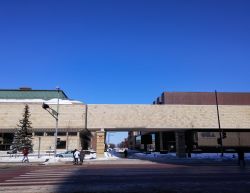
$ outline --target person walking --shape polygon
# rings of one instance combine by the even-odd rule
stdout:
[[[244,150],[240,148],[240,150],[239,148],[237,152],[238,154],[238,164],[240,167],[241,168],[245,168],[245,163]]]
[[[78,161],[80,154],[80,153],[76,148],[75,154],[74,152],[75,161],[74,165],[78,165]]]
[[[127,158],[128,154],[128,152],[126,148],[124,151],[124,157]]]
[[[83,161],[85,157],[85,153],[83,149],[80,151],[80,163],[82,166],[83,162]]]
[[[73,155],[73,163],[75,166],[76,161],[75,156],[76,149],[71,152]]]
[[[28,148],[24,147],[26,148],[24,148],[22,154],[23,152],[23,157],[22,162],[24,163],[25,162],[29,162],[28,156],[29,150],[28,152]]]

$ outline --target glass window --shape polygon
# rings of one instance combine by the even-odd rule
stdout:
[[[213,132],[201,132],[201,137],[215,137],[215,133]]]
[[[47,132],[47,136],[54,136],[54,132]]]
[[[66,132],[58,132],[58,136],[66,136]]]
[[[77,136],[77,132],[68,132],[68,135],[71,136]]]
[[[57,149],[66,149],[66,141],[60,140],[61,139],[57,140]]]
[[[43,136],[44,134],[44,132],[35,132],[34,135],[37,136]]]

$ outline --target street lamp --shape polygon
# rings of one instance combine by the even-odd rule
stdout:
[[[44,103],[42,104],[42,108],[49,112],[55,119],[56,120],[55,135],[54,133],[55,139],[54,154],[55,158],[56,157],[57,145],[57,140],[58,130],[58,126],[59,110],[59,93],[60,89],[59,87],[55,88],[57,89],[57,110],[52,109],[48,104]]]

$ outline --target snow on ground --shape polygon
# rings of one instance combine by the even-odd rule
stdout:
[[[229,160],[237,160],[237,153],[224,153],[224,155],[222,158],[220,153],[201,153],[197,154],[193,153],[191,156],[191,158],[187,158],[187,159],[198,160],[212,160],[216,161]],[[161,154],[158,152],[153,152],[148,154],[144,153],[135,153],[134,156],[138,158],[160,160],[164,160],[179,159],[176,157],[176,153],[173,153]],[[245,153],[245,160],[250,160],[250,153]]]
[[[173,160],[175,160],[180,158],[177,158],[175,153],[160,154],[159,152],[152,152],[148,154],[129,151],[129,156],[131,156],[131,158],[143,159],[155,161],[162,161]],[[223,157],[221,157],[220,153],[198,153],[200,154],[195,153],[197,154],[192,154],[192,158],[186,158],[186,160],[205,160],[218,161],[233,160],[237,160],[237,153],[225,153]],[[46,165],[48,164],[69,162],[73,161],[73,157],[64,158],[54,157],[52,153],[49,157],[49,155],[42,154],[38,159],[38,154],[30,154],[29,157],[29,162],[34,163],[42,163]],[[23,158],[22,154],[18,154],[17,156],[12,156],[7,154],[6,151],[2,151],[1,153],[0,151],[0,162],[12,162],[21,163]],[[119,158],[124,156],[117,153],[113,150],[114,151],[105,152],[103,157],[102,158],[90,159],[85,159],[85,161],[89,161],[92,162],[100,160],[117,160],[122,158]],[[250,153],[246,153],[245,156],[245,160],[250,160]]]
[[[46,164],[55,163],[69,162],[73,161],[73,156],[64,158],[54,157],[54,155],[53,154],[49,155],[44,155],[44,154],[39,157],[38,158],[38,154],[29,154],[29,162],[34,163],[42,163]],[[12,155],[7,154],[7,152],[5,151],[1,151],[0,154],[0,162],[22,162],[23,156],[22,154]],[[84,159],[88,161],[103,160],[111,160],[120,159],[114,154],[115,153],[111,151],[109,152],[105,152],[103,157],[102,158],[90,159]]]

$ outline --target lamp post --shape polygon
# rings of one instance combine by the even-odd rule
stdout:
[[[52,109],[48,104],[44,103],[43,102],[42,108],[49,112],[55,119],[56,120],[55,135],[54,133],[55,139],[54,151],[54,155],[56,158],[57,148],[57,142],[58,128],[59,108],[59,93],[60,89],[59,87],[55,88],[57,89],[57,110]]]

